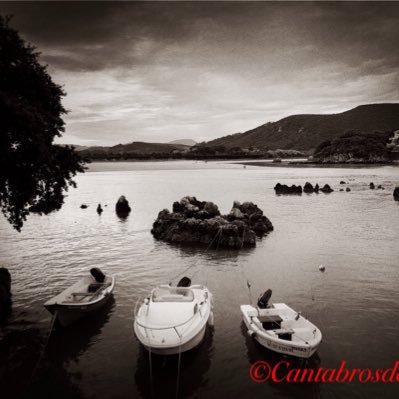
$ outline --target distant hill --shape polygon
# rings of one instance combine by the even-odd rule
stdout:
[[[133,142],[126,144],[119,144],[114,146],[108,147],[94,146],[96,147],[90,147],[80,152],[83,156],[86,156],[90,158],[111,158],[115,155],[132,155],[136,154],[139,155],[162,154],[166,155],[171,154],[175,151],[181,152],[189,149],[190,147],[185,145],[177,144],[156,143],[138,142]]]
[[[178,140],[175,140],[167,143],[170,144],[178,144],[188,146],[190,147],[195,145],[197,144],[194,140],[190,139],[182,139]]]
[[[88,146],[84,146],[73,144],[61,144],[61,146],[73,146],[75,150],[75,151],[80,152],[78,151],[82,151],[89,148]]]
[[[326,140],[331,140],[350,130],[361,131],[365,133],[377,131],[391,131],[399,129],[399,103],[379,104],[362,105],[343,113],[322,115],[318,114],[293,115],[272,123],[267,123],[252,130],[223,137],[206,143],[206,146],[216,146],[247,148],[251,147],[274,149],[292,149],[309,151],[315,148],[322,142]]]

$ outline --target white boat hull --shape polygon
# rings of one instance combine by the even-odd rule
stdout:
[[[198,334],[191,339],[181,345],[172,347],[158,347],[154,346],[150,347],[143,344],[144,348],[152,353],[159,355],[172,355],[181,353],[186,352],[195,348],[199,346],[203,340],[206,330],[206,324]]]
[[[107,277],[107,286],[97,295],[84,297],[81,289],[91,283],[91,277],[85,277],[84,279],[70,287],[45,303],[44,306],[51,314],[56,315],[57,321],[61,326],[65,327],[82,319],[87,317],[95,312],[106,304],[110,298],[115,284],[115,277]],[[72,300],[75,298],[71,296],[73,291],[79,291],[80,297],[77,297],[76,303]]]
[[[322,338],[320,330],[315,326],[300,315],[296,321],[295,318],[296,312],[284,304],[276,304],[285,306],[285,310],[289,310],[288,314],[283,321],[291,324],[294,338],[297,335],[299,339],[291,340],[282,339],[274,332],[281,331],[281,329],[274,329],[267,330],[263,328],[259,322],[256,312],[262,314],[267,314],[268,309],[257,309],[249,305],[241,305],[241,311],[243,316],[243,320],[248,330],[248,334],[261,345],[274,352],[299,358],[310,358],[317,350]],[[295,329],[296,322],[302,326],[307,326],[308,331],[302,332],[306,328]],[[301,338],[300,333],[305,335]],[[309,330],[314,334],[309,334]]]
[[[90,305],[74,306],[63,305],[59,304],[45,307],[54,315],[56,311],[57,320],[61,326],[65,327],[78,321],[83,318],[87,317],[94,313],[99,309],[103,307],[109,299],[111,295],[107,295],[99,301],[94,304]]]
[[[193,292],[193,296],[192,300],[179,302],[153,301],[153,294],[140,306],[136,315],[134,325],[134,331],[137,338],[144,347],[152,353],[162,355],[170,355],[182,353],[195,348],[203,341],[207,325],[213,323],[212,300],[212,296],[206,288],[201,286],[194,286],[186,288],[180,288],[164,286],[160,286],[161,289],[180,290],[189,290]]]

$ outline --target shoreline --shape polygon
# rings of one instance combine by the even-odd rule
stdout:
[[[183,158],[159,158],[137,159],[102,159],[88,159],[88,163],[103,163],[134,162],[171,162],[182,161],[205,162],[203,163],[212,162],[220,162],[224,161],[229,162],[237,161],[246,162],[273,162],[273,158],[233,158],[222,158],[203,158],[199,159]],[[286,160],[305,159],[302,157],[297,157],[299,158],[291,157],[286,158]]]
[[[95,163],[108,163],[112,164],[123,163],[138,163],[185,162],[206,163],[219,162],[247,166],[270,167],[279,167],[292,168],[296,167],[305,168],[329,168],[362,167],[366,168],[382,166],[399,166],[399,161],[371,163],[354,162],[352,163],[323,163],[309,162],[305,160],[301,161],[294,158],[288,158],[279,162],[275,162],[271,159],[256,160],[248,159],[238,159],[234,158],[230,159],[219,158],[211,159],[177,159],[165,158],[163,159],[144,159],[140,160],[138,159],[116,160],[118,159],[110,160],[103,159],[95,160],[89,160],[88,165]]]
[[[345,168],[362,167],[366,168],[384,166],[399,166],[399,162],[370,163],[328,163],[302,162],[286,162],[282,161],[277,163],[272,161],[256,161],[252,162],[238,162],[236,163],[248,166],[269,167],[287,167],[318,168]]]

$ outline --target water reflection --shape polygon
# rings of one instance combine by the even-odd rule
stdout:
[[[23,398],[83,398],[85,397],[77,386],[80,378],[79,373],[74,373],[68,370],[68,364],[72,361],[78,362],[80,356],[88,350],[98,339],[104,326],[109,320],[115,305],[115,301],[112,295],[104,307],[88,317],[66,328],[55,327],[51,334],[44,353],[36,353],[36,364],[30,369],[35,371],[32,377],[28,378],[29,384],[24,394]],[[31,341],[29,348],[40,348]],[[20,372],[15,374],[21,377]],[[78,381],[76,384],[74,380]]]
[[[91,315],[80,321],[65,328],[59,327],[55,328],[50,337],[46,352],[49,359],[54,365],[62,366],[70,361],[77,361],[79,357],[89,349],[98,339],[101,334],[103,328],[109,320],[115,307],[115,300],[113,294],[104,306]]]
[[[178,355],[168,356],[151,355],[152,380],[151,378],[149,352],[141,346],[139,351],[135,376],[135,380],[139,391],[145,398],[176,398],[176,390],[178,387],[178,397],[183,398],[191,396],[207,383],[207,374],[211,364],[214,352],[213,339],[214,329],[207,326],[207,330],[202,342],[197,348],[181,354],[181,359],[179,385],[177,384],[178,370]]]
[[[317,353],[317,351],[310,359],[301,359],[290,356],[279,354],[264,347],[247,334],[247,329],[243,321],[241,324],[241,332],[244,338],[247,349],[247,357],[250,364],[252,364],[259,360],[266,361],[272,368],[282,360],[290,362],[288,367],[279,367],[276,377],[282,379],[287,376],[288,372],[293,369],[311,369],[315,370],[320,367],[321,360]],[[308,398],[320,398],[320,383],[291,383],[285,382],[281,383],[273,382],[270,378],[267,383],[273,391],[280,396],[285,397],[293,397],[299,395]]]
[[[254,252],[255,248],[253,247],[245,247],[241,249],[234,249],[211,247],[201,244],[195,244],[179,245],[167,243],[164,244],[176,251],[180,256],[184,257],[188,257],[199,258],[206,261],[211,261],[232,260],[247,256]]]

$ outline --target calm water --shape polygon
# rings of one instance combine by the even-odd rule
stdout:
[[[183,356],[179,396],[197,398],[264,398],[352,398],[399,397],[399,384],[256,384],[247,377],[250,363],[258,359],[278,361],[279,357],[261,348],[247,337],[241,323],[239,307],[268,288],[273,290],[273,302],[282,301],[301,311],[323,331],[323,342],[316,357],[309,363],[326,367],[337,367],[342,359],[352,368],[389,368],[399,357],[399,245],[399,203],[392,200],[393,186],[399,183],[398,169],[394,167],[320,169],[316,168],[246,167],[239,164],[179,162],[91,164],[89,172],[77,178],[78,188],[71,190],[62,210],[49,216],[31,216],[20,234],[13,231],[4,220],[0,220],[0,264],[9,268],[13,277],[13,315],[1,333],[1,377],[2,393],[14,398],[22,395],[47,397],[90,398],[151,398],[151,387],[155,397],[175,397],[177,366],[177,358],[154,359],[152,385],[150,380],[148,355],[139,345],[133,334],[133,309],[136,301],[156,284],[168,282],[191,264],[189,276],[209,286],[215,298],[215,326],[198,349]],[[154,240],[150,233],[151,226],[159,211],[187,194],[216,202],[224,214],[230,210],[234,200],[255,202],[273,222],[275,230],[253,249],[236,252],[174,247]],[[95,318],[61,331],[53,332],[44,351],[51,316],[43,308],[44,301],[64,289],[95,265],[118,278],[113,300]],[[276,183],[302,184],[306,181],[330,184],[336,191],[329,195],[275,196],[273,188]],[[127,196],[133,210],[126,220],[119,219],[114,212],[114,204],[121,193]],[[350,182],[351,193],[338,192],[342,179]],[[369,190],[370,181],[384,186],[387,190]],[[95,210],[98,202],[105,210],[99,217]],[[319,264],[326,265],[325,274],[318,271]],[[90,205],[85,211],[79,208],[82,202]],[[40,357],[40,362],[32,378],[32,372]],[[247,288],[246,279],[252,284],[250,293]]]

